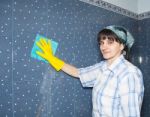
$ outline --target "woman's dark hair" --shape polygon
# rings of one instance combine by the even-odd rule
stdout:
[[[97,40],[100,45],[100,41],[103,40],[105,40],[107,38],[110,40],[115,41],[119,43],[124,45],[124,50],[122,52],[124,56],[128,61],[129,59],[129,49],[125,44],[122,40],[121,42],[121,39],[112,31],[108,29],[104,29],[100,31],[97,36]]]

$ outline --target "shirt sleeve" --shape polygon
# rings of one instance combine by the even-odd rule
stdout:
[[[95,65],[84,68],[79,68],[79,76],[81,83],[83,87],[93,87],[97,77],[100,70],[100,65],[101,67],[100,62],[99,64],[95,64]]]
[[[143,99],[144,87],[142,81],[141,83],[142,76],[141,74],[132,72],[133,73],[128,73],[122,80],[119,85],[119,89],[120,101],[121,107],[125,117],[140,117],[140,112]]]

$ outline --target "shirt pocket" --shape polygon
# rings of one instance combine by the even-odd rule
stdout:
[[[107,83],[107,84],[102,91],[102,93],[101,102],[103,106],[112,107],[110,108],[115,107],[119,106],[119,102],[120,98],[118,94],[118,89],[117,82],[115,80],[111,80],[111,81]]]
[[[118,113],[119,112],[120,102],[120,98],[118,96],[112,97],[114,96],[104,95],[102,96],[101,97],[101,105],[102,109],[101,107],[101,113],[102,113],[107,116],[109,117],[114,116],[111,114],[115,113]]]

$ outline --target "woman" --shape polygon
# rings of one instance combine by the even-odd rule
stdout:
[[[127,60],[129,51],[132,46],[134,42],[134,39],[127,29],[123,28],[125,27],[118,26],[108,26],[101,30],[98,34],[98,41],[102,55],[103,55],[104,61],[101,61],[101,62],[89,67],[79,69],[73,66],[66,63],[53,55],[50,41],[48,42],[42,39],[38,42],[36,43],[39,48],[41,48],[42,52],[37,51],[37,54],[47,60],[57,71],[62,70],[66,73],[74,77],[79,78],[81,82],[84,87],[93,87],[92,96],[93,109],[92,114],[93,117],[140,117],[140,112],[143,99],[144,92],[143,77],[141,71],[135,66]],[[127,54],[125,55],[126,59],[124,57],[123,53]]]

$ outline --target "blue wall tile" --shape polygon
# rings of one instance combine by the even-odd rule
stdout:
[[[38,107],[40,104],[41,95],[39,91],[40,89],[40,82],[30,81],[22,81],[20,82],[14,82],[13,86],[14,88],[14,102],[13,100],[14,106],[14,116],[16,117],[23,116],[32,117],[36,116],[36,115],[38,111]]]
[[[11,31],[12,27],[12,3],[13,2],[9,1],[2,0],[0,4],[0,17],[1,15],[0,22],[0,115],[1,117],[12,116],[12,108],[13,103],[12,99],[13,95],[12,90],[12,29]]]
[[[142,112],[142,116],[144,116],[148,117],[150,108],[150,104],[149,97],[150,97],[149,93],[150,85],[149,86],[150,78],[149,80],[150,72],[150,66],[149,68],[150,60],[150,51],[149,46],[150,42],[149,39],[150,35],[149,31],[150,33],[150,28],[148,27],[150,24],[150,19],[145,19],[143,20],[138,22],[139,24],[139,31],[138,44],[140,48],[139,51],[139,55],[142,59],[142,61],[143,62],[139,63],[139,65],[143,73],[144,78],[145,90],[144,100],[143,105]]]

